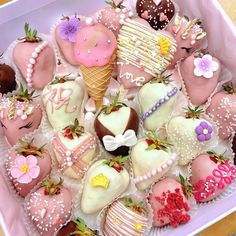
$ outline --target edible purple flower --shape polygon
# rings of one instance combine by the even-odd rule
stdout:
[[[80,21],[79,19],[75,17],[70,17],[72,18],[67,18],[63,19],[60,25],[60,34],[61,38],[65,40],[69,40],[71,42],[75,42],[76,34],[80,29]]]
[[[212,78],[213,76],[213,72],[217,71],[219,67],[219,64],[215,61],[213,61],[213,59],[211,55],[207,54],[200,58],[195,58],[194,60],[194,64],[195,68],[194,71],[194,75],[200,77],[202,76],[208,79]]]
[[[204,121],[203,121],[199,124],[200,125],[196,127],[195,132],[196,132],[198,141],[200,141],[201,142],[210,140],[212,136],[213,130],[211,125]]]

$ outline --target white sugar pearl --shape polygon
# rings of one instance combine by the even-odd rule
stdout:
[[[67,164],[68,166],[72,166],[74,164],[72,162],[68,162]]]
[[[124,24],[124,20],[122,19],[118,22],[122,25]]]
[[[41,48],[37,47],[35,50],[36,53],[40,53],[41,52]]]
[[[18,116],[22,116],[23,115],[23,111],[19,109],[19,111],[18,109],[16,113]]]
[[[26,80],[29,84],[31,81],[32,80],[28,77],[27,76]]]
[[[133,12],[129,12],[128,15],[129,17],[133,17]]]
[[[86,21],[86,25],[93,25],[94,23],[94,22],[93,18],[89,17],[87,18],[86,19],[85,23]]]
[[[36,62],[37,61],[33,58],[30,58],[29,62],[32,64],[35,64]]]
[[[163,169],[166,169],[167,167],[166,163],[165,165],[164,163],[162,166]]]
[[[125,14],[121,14],[120,17],[121,19],[125,19],[126,18]]]
[[[42,45],[45,47],[46,45],[47,47],[47,42],[45,40]]]
[[[25,114],[24,113],[21,117],[22,120],[26,120],[27,119],[27,115]]]
[[[71,158],[69,156],[65,159],[69,162],[71,162]]]
[[[157,170],[157,172],[160,172],[158,173],[162,172],[162,168],[160,166]]]
[[[31,68],[27,68],[27,73],[32,74],[33,70]]]
[[[152,174],[153,176],[157,174],[157,172],[154,168],[154,170],[152,170]]]
[[[32,54],[32,58],[37,58],[38,57],[38,53],[34,52]]]
[[[34,66],[32,64],[28,64],[27,67],[28,68],[32,68]]]
[[[27,73],[26,76],[28,78],[32,77],[31,76],[31,73]]]
[[[32,83],[28,83],[28,85],[27,83],[28,87],[32,88]]]
[[[121,9],[120,8],[116,8],[115,11],[116,13],[120,13]]]
[[[42,44],[38,46],[41,50],[42,50],[44,46]]]
[[[70,156],[71,155],[71,151],[69,150],[67,151],[66,152],[66,156]]]
[[[122,11],[124,13],[128,12],[127,11],[127,8],[123,8]]]
[[[169,165],[170,165],[174,162],[172,160],[168,160],[167,163]]]

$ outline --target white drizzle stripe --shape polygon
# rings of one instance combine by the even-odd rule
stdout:
[[[113,235],[132,236],[143,235],[145,231],[148,226],[148,218],[144,216],[135,213],[128,209],[120,202],[116,202],[109,208],[104,228],[104,234],[107,235]],[[136,228],[136,223],[140,223],[142,226],[142,228],[139,232]]]
[[[32,88],[32,75],[34,71],[35,64],[37,63],[37,59],[40,53],[48,44],[46,41],[44,41],[36,47],[32,53],[31,58],[29,59],[26,71],[26,79],[28,87]]]
[[[135,184],[139,183],[143,181],[145,181],[153,177],[159,173],[163,172],[164,170],[165,169],[172,165],[173,163],[176,159],[176,154],[173,154],[169,160],[168,160],[159,167],[148,172],[144,175],[143,176],[139,176],[137,177],[133,180]]]

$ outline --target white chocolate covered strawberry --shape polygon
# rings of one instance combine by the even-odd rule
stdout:
[[[170,168],[173,164],[176,158],[175,154],[171,154],[168,148],[169,145],[166,140],[159,139],[154,132],[149,132],[146,139],[139,140],[137,144],[132,148],[131,157],[132,164],[134,173],[134,182],[136,183],[139,190],[143,190],[148,188],[151,184],[155,182],[163,176]]]
[[[132,198],[123,198],[125,199],[118,200],[111,205],[108,209],[106,213],[105,220],[103,226],[103,234],[106,236],[132,236],[143,235],[148,233],[148,215],[145,206],[144,202],[133,201]]]
[[[29,142],[24,141],[20,139],[16,148],[9,153],[9,157],[6,163],[6,167],[9,178],[12,182],[16,190],[20,196],[25,197],[33,188],[36,185],[49,175],[51,170],[51,158],[48,152],[44,147],[45,146],[38,147],[33,144],[33,139]]]
[[[1,125],[3,129],[3,132],[9,144],[13,146],[20,139],[28,133],[32,132],[40,126],[42,115],[42,111],[39,104],[36,104],[33,100],[33,95],[34,91],[30,92],[21,85],[19,91],[15,95],[8,97],[2,97],[0,107],[0,117]]]
[[[133,16],[133,13],[130,11],[124,6],[123,5],[124,0],[120,1],[117,5],[114,0],[107,0],[106,3],[110,6],[108,6],[101,10],[99,12],[98,19],[97,17],[98,22],[102,24],[112,31],[115,35],[116,36],[118,36],[120,30],[125,20]]]
[[[231,82],[230,84],[223,85],[224,91],[217,93],[212,97],[210,105],[207,110],[207,114],[211,117],[212,117],[219,129],[219,137],[222,139],[228,139],[236,130],[236,89],[235,89],[233,84]]]
[[[40,90],[53,79],[53,76],[55,64],[54,52],[47,41],[43,41],[40,37],[37,36],[37,31],[30,29],[29,24],[25,23],[25,37],[19,40],[21,40],[15,47],[13,53],[13,59],[27,83],[28,87],[33,88]]]
[[[127,106],[123,103],[119,102],[119,93],[115,98],[109,105],[103,106],[98,115],[95,119],[94,126],[96,132],[98,137],[104,146],[107,151],[114,155],[121,155],[123,156],[128,155],[129,149],[132,146],[136,144],[137,140],[137,136],[139,125],[139,120],[138,116],[136,112],[133,108]]]
[[[233,182],[236,177],[236,167],[227,159],[223,155],[210,151],[205,154],[200,155],[193,161],[192,166],[192,175],[190,181],[193,186],[193,194],[197,202],[205,202],[213,199],[223,192],[225,188]]]
[[[208,148],[208,146],[215,135],[213,131],[213,127],[211,123],[201,117],[202,110],[197,107],[193,108],[189,107],[186,112],[185,116],[178,116],[171,119],[167,126],[167,133],[168,137],[179,157],[178,162],[179,165],[186,165],[193,159]]]
[[[183,81],[185,85],[187,94],[190,99],[191,103],[195,105],[201,105],[205,103],[214,91],[218,83],[220,75],[221,69],[221,65],[218,59],[213,57],[208,53],[196,52],[184,60],[180,65],[179,71],[180,75],[178,76],[182,77]]]
[[[92,161],[96,154],[97,142],[97,138],[93,135],[88,132],[85,132],[84,127],[80,126],[78,121],[79,120],[75,119],[74,124],[66,127],[62,131],[58,131],[54,136],[52,140],[53,149],[57,159],[59,166],[60,170],[62,174],[75,179],[81,179],[86,171],[90,162]]]
[[[154,131],[159,129],[166,123],[167,123],[171,116],[175,102],[177,93],[178,93],[178,88],[173,85],[169,82],[169,78],[171,75],[168,76],[160,75],[156,79],[144,85],[140,90],[138,94],[138,99],[142,114],[141,118],[144,123],[144,127],[148,130]]]
[[[69,220],[71,215],[72,199],[72,195],[69,189],[62,186],[62,178],[59,183],[54,183],[51,179],[47,179],[42,182],[42,187],[31,193],[26,204],[26,209],[29,216],[33,223],[36,227],[40,235],[47,236],[51,236]]]
[[[182,182],[180,182],[172,178],[168,177],[154,184],[148,197],[149,202],[153,210],[153,226],[160,227],[169,224],[175,228],[182,224],[187,223],[191,218],[189,213],[190,207],[188,200],[188,196],[187,194],[191,191],[192,187],[188,184],[183,184],[183,180],[186,181],[181,176]]]
[[[47,115],[48,120],[54,129],[62,129],[71,123],[73,123],[75,119],[79,117],[81,110],[81,105],[84,98],[84,92],[81,86],[76,80],[78,75],[73,73],[71,74],[62,74],[56,75],[55,79],[49,84],[45,87],[43,91],[41,96]]]
[[[86,175],[84,183],[84,187],[81,202],[81,207],[82,211],[86,214],[91,214],[99,212],[104,207],[110,203],[118,197],[124,192],[125,192],[128,187],[130,181],[130,177],[127,171],[124,167],[124,165],[128,158],[119,156],[113,159],[109,160],[104,159],[96,161],[89,169]]]

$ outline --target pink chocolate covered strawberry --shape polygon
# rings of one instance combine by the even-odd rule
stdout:
[[[39,105],[32,100],[33,92],[29,93],[29,92],[26,88],[25,90],[21,84],[19,92],[17,94],[10,97],[4,97],[1,99],[0,110],[0,116],[1,126],[3,127],[3,131],[10,145],[13,145],[21,138],[26,134],[31,132],[38,128],[40,124],[42,116],[42,111]]]
[[[106,0],[106,3],[110,6],[106,7],[99,12],[98,18],[98,22],[102,24],[112,31],[117,37],[118,35],[118,34],[124,22],[124,20],[128,18],[133,16],[133,13],[126,8],[126,7],[122,5],[124,1],[125,0],[123,0],[117,4],[116,4],[114,0]]]
[[[61,19],[60,23],[56,26],[55,33],[55,38],[58,45],[63,55],[67,62],[68,62],[72,65],[79,65],[75,58],[74,52],[74,48],[76,40],[76,34],[80,31],[82,26],[82,22],[79,17],[77,15],[73,16],[63,16]]]
[[[187,223],[191,218],[189,214],[190,206],[188,200],[188,195],[190,194],[192,187],[187,183],[185,179],[181,176],[180,178],[180,182],[175,179],[168,177],[158,182],[152,187],[151,192],[148,197],[149,202],[153,210],[154,217],[153,215],[154,226],[159,227],[169,224],[173,227],[178,227],[179,225]]]
[[[51,236],[70,219],[71,214],[72,200],[72,195],[70,191],[66,188],[62,186],[62,178],[59,183],[54,183],[51,179],[47,179],[42,182],[42,187],[35,191],[31,193],[26,203],[26,209],[29,216],[33,223],[36,227],[40,235],[47,236]]]
[[[218,93],[213,96],[211,100],[211,103],[207,110],[207,114],[211,117],[212,117],[216,124],[219,128],[219,137],[222,139],[226,139],[230,137],[236,130],[236,90],[233,85],[232,83],[224,85],[223,84],[224,91]]]
[[[150,132],[145,139],[137,141],[139,142],[132,148],[131,157],[134,174],[134,182],[136,183],[139,190],[143,190],[149,187],[153,183],[160,179],[170,168],[174,163],[176,156],[171,153],[169,149],[170,144],[166,141],[168,140],[158,138],[155,132]]]
[[[54,53],[52,49],[49,45],[47,41],[43,41],[40,37],[37,36],[37,30],[32,31],[27,23],[25,25],[25,37],[21,39],[19,43],[15,47],[13,53],[13,59],[27,83],[28,87],[33,88],[40,90],[43,89],[46,84],[53,78],[53,74],[55,65]]]
[[[205,54],[200,52],[196,52],[184,60],[180,65],[179,70],[187,91],[187,93],[193,105],[200,105],[204,104],[213,92],[217,86],[221,70],[221,65],[218,59],[213,57],[208,53]]]
[[[192,52],[196,50],[200,47],[203,40],[206,36],[206,31],[205,33],[201,25],[201,21],[199,19],[195,19],[191,20],[187,17],[182,17],[178,15],[176,15],[174,21],[168,26],[167,31],[172,34],[176,41],[178,46],[177,48],[177,52],[175,54],[171,64],[168,68],[172,69],[174,68],[177,62],[189,56]]]
[[[74,124],[69,126],[65,127],[61,133],[60,131],[55,134],[52,140],[53,147],[61,172],[65,175],[77,179],[81,179],[87,169],[89,164],[96,155],[97,141],[96,136],[94,136],[88,132],[87,133],[81,125],[80,127],[77,119],[75,119]]]
[[[128,19],[124,22],[123,26],[120,31],[118,38],[118,59],[117,63],[118,67],[118,78],[125,89],[136,89],[136,90],[156,76],[156,74],[160,74],[165,71],[167,67],[170,63],[176,50],[176,46],[175,41],[171,35],[163,31],[156,31],[151,28],[145,20],[138,18],[133,19]]]
[[[141,201],[133,201],[132,198],[124,198],[115,202],[108,208],[103,226],[103,234],[106,236],[116,235],[117,236],[131,236],[144,235],[148,230],[148,216],[145,204]]]
[[[44,147],[45,146],[38,147],[33,144],[33,138],[29,143],[23,140],[19,140],[16,148],[10,152],[9,157],[6,163],[6,167],[8,175],[14,186],[16,190],[20,196],[25,197],[37,183],[41,182],[46,176],[48,176],[51,170],[51,158],[48,152]]]
[[[174,3],[170,0],[138,0],[136,4],[136,9],[139,16],[140,17],[146,20],[150,24],[153,29],[157,30],[161,30],[165,28],[169,23],[175,14],[176,9]]]
[[[201,202],[205,202],[211,200],[221,194],[224,189],[233,182],[236,176],[236,167],[232,164],[225,157],[214,152],[211,151],[206,154],[199,155],[193,162],[192,165],[192,175],[190,181],[193,186],[193,193],[196,201]]]
[[[114,155],[124,155],[122,156],[128,155],[129,149],[132,146],[136,144],[137,140],[137,134],[139,126],[139,119],[137,114],[134,109],[127,106],[119,101],[119,93],[115,98],[113,102],[112,102],[106,106],[103,106],[98,115],[95,119],[94,126],[96,132],[98,137],[104,146],[107,151]]]

